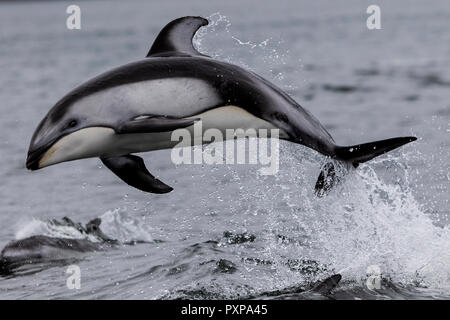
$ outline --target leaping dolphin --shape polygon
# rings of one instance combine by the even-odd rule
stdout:
[[[168,193],[173,189],[150,174],[141,158],[131,154],[174,147],[178,142],[171,141],[171,133],[178,128],[190,128],[201,118],[203,129],[216,128],[224,132],[227,129],[280,129],[280,138],[304,145],[328,157],[349,166],[357,167],[361,163],[415,140],[415,137],[401,137],[351,146],[339,146],[317,119],[304,109],[287,94],[265,79],[240,67],[213,59],[197,51],[192,44],[192,38],[199,28],[208,24],[207,20],[201,17],[182,17],[171,22],[161,30],[145,59],[130,63],[108,71],[84,83],[67,94],[52,108],[38,126],[31,140],[26,165],[28,169],[34,170],[62,162],[98,156],[108,168],[129,185],[147,192],[158,193]],[[323,195],[337,180],[333,162],[329,162],[322,169],[316,184],[316,194]]]

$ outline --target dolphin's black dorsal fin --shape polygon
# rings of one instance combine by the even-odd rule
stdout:
[[[330,294],[331,292],[338,284],[341,281],[342,277],[340,274],[336,274],[331,276],[326,279],[315,284],[311,290],[311,291],[326,295],[326,294]]]
[[[193,46],[192,39],[199,28],[208,24],[208,20],[201,17],[187,16],[172,21],[165,26],[160,32],[146,57],[161,56],[185,56],[196,55],[205,56],[197,51]]]

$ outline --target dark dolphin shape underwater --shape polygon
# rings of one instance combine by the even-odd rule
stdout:
[[[78,223],[74,223],[68,218],[64,218],[62,223],[53,220],[54,225],[60,225],[69,226],[75,228],[85,235],[91,235],[97,238],[98,242],[94,242],[87,239],[83,239],[61,238],[38,235],[22,239],[9,242],[0,253],[0,274],[9,274],[21,266],[39,263],[62,261],[75,258],[80,254],[88,252],[101,251],[105,250],[114,246],[118,241],[105,235],[100,228],[101,219],[97,218],[87,223],[85,227]]]
[[[323,280],[320,280],[316,282],[311,284],[306,288],[295,286],[287,288],[280,290],[265,292],[255,297],[245,297],[245,299],[259,299],[263,298],[266,299],[289,300],[293,300],[312,299],[316,293],[318,299],[331,298],[331,294],[333,290],[337,287],[343,277],[339,274],[335,274]]]
[[[35,131],[30,144],[26,167],[34,170],[65,161],[99,156],[108,168],[129,185],[147,192],[158,193],[168,193],[173,189],[149,173],[142,159],[131,154],[174,147],[178,142],[171,141],[171,133],[178,128],[192,129],[194,123],[201,118],[203,129],[216,128],[223,132],[227,129],[280,129],[280,138],[306,146],[348,167],[355,166],[415,140],[415,137],[401,137],[351,146],[339,146],[319,121],[297,103],[287,94],[263,78],[238,66],[215,60],[198,52],[192,44],[192,38],[199,28],[208,24],[206,19],[199,17],[184,17],[172,21],[162,29],[152,46],[146,58],[108,71],[84,83],[67,94],[51,109]],[[316,185],[316,194],[322,195],[338,181],[333,161],[323,166]]]

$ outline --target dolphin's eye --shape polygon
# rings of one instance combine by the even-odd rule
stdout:
[[[77,125],[77,121],[75,120],[71,120],[68,125],[69,128],[72,128],[76,126]]]

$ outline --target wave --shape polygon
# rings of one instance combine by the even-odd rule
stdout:
[[[151,234],[151,229],[142,221],[138,218],[130,215],[126,208],[118,208],[113,210],[109,210],[100,216],[101,222],[101,228],[108,237],[118,240],[121,243],[146,242],[152,242],[154,240]],[[46,236],[55,238],[76,239],[86,239],[95,242],[101,242],[100,238],[86,232],[82,224],[78,223],[74,223],[68,218],[64,217],[62,221],[55,219],[44,220],[33,218],[29,221],[20,225],[15,234],[15,239],[18,240],[38,235]]]

